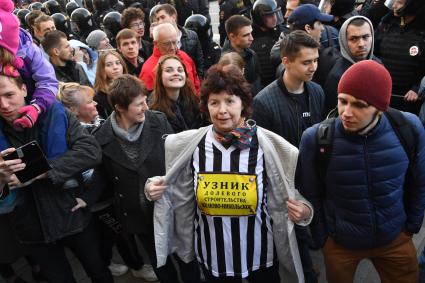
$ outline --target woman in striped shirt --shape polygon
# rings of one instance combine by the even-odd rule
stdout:
[[[223,67],[216,65],[209,70],[201,90],[201,110],[206,111],[213,125],[207,127],[168,136],[165,143],[167,173],[165,177],[153,179],[145,187],[146,194],[150,199],[157,200],[155,204],[155,240],[159,266],[168,254],[174,252],[186,262],[196,257],[204,272],[207,282],[242,282],[243,277],[249,282],[304,282],[293,226],[294,222],[300,225],[308,225],[313,215],[311,205],[298,192],[294,187],[294,177],[298,151],[280,136],[256,126],[254,121],[250,120],[252,98],[250,92],[250,87],[239,70],[231,65]]]

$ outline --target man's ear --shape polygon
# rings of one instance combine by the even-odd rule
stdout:
[[[228,34],[229,40],[231,39],[234,39],[235,38],[235,34],[233,33],[230,33]]]
[[[23,84],[21,88],[22,92],[24,93],[24,97],[28,96],[27,95],[27,89],[25,84]]]
[[[304,27],[304,29],[307,33],[311,34],[310,33],[312,29],[310,25],[308,24],[307,23]]]
[[[51,54],[56,56],[57,57],[58,57],[60,53],[59,49],[55,47],[55,49],[54,47],[51,51]]]
[[[285,56],[281,58],[282,63],[283,65],[287,65],[289,61],[289,58]]]

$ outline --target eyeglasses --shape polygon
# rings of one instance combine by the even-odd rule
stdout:
[[[130,28],[143,28],[145,27],[145,23],[143,22],[138,22],[140,23],[135,23],[130,25]]]
[[[166,42],[158,42],[160,45],[166,48],[170,48],[174,46],[177,47],[179,47],[177,46],[181,43],[178,41],[168,41]]]

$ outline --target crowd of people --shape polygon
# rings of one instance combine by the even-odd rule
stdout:
[[[112,0],[0,0],[0,275],[9,283],[27,282],[13,270],[13,263],[23,257],[28,261],[34,281],[58,283],[76,282],[65,248],[74,254],[93,283],[108,283],[128,272],[135,278],[164,283],[318,282],[319,272],[310,255],[310,249],[322,250],[328,283],[352,283],[359,261],[370,258],[382,283],[425,282],[425,248],[418,260],[411,236],[421,229],[425,207],[425,2],[417,0],[219,0],[219,42],[214,42],[208,0],[166,0],[162,1]]]

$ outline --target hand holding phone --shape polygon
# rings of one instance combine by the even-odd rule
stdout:
[[[24,168],[18,167],[20,169],[13,172],[22,184],[23,184],[45,173],[51,169],[43,152],[36,141],[32,141],[3,156],[3,160],[10,160],[8,161],[18,160],[22,163],[24,163]]]
[[[7,156],[9,156],[14,152],[17,150],[14,148],[9,148],[5,150],[0,152],[0,182],[4,184],[8,183],[16,172],[23,170],[26,166],[26,164],[22,162],[22,160],[18,158],[7,158]]]

